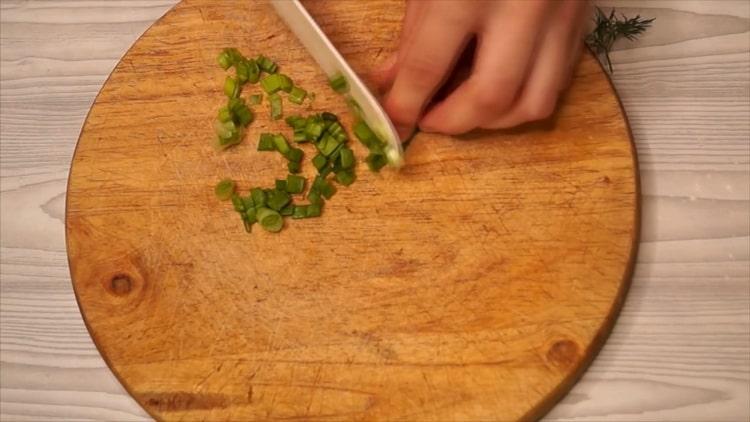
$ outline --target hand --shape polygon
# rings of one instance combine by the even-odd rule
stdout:
[[[459,134],[477,128],[498,129],[549,117],[554,111],[559,93],[567,87],[583,41],[586,0],[408,0],[398,52],[380,75],[381,83],[387,91],[383,106],[396,124],[402,139],[418,125],[423,131]],[[477,40],[477,48],[469,76],[442,101],[425,111],[435,94],[451,74],[461,53],[474,36]]]

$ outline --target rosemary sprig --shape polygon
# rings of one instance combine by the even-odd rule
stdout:
[[[631,41],[635,40],[639,36],[649,28],[654,20],[654,18],[646,19],[637,14],[634,18],[627,18],[624,14],[617,17],[613,8],[608,16],[597,6],[594,21],[596,25],[594,29],[586,38],[586,44],[599,56],[604,56],[610,73],[612,73],[613,69],[609,54],[614,43],[619,39],[623,37]]]

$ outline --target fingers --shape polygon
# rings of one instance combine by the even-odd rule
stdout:
[[[499,15],[497,19],[489,21],[485,27],[480,28],[479,43],[474,69],[471,76],[448,97],[427,114],[420,122],[420,126],[423,130],[441,132],[449,134],[459,134],[484,125],[506,112],[514,102],[525,80],[539,37],[539,28],[543,23],[549,8],[549,3],[522,0],[512,2],[494,3],[494,7],[501,7],[505,9],[493,11]]]
[[[542,41],[529,77],[517,101],[508,112],[490,122],[486,122],[480,126],[489,129],[495,129],[512,127],[526,122],[546,119],[554,112],[559,94],[565,87],[568,82],[574,54],[580,43],[578,26],[569,24],[577,21],[576,16],[582,9],[583,2],[567,2],[561,5],[554,20],[550,21],[549,28]]]
[[[385,92],[390,89],[397,72],[397,65],[399,54],[411,40],[416,22],[419,20],[424,9],[425,2],[421,0],[411,0],[406,3],[406,9],[399,38],[400,42],[400,48],[385,60],[372,74],[372,78],[377,88],[381,92]]]
[[[472,33],[473,27],[472,15],[467,8],[456,8],[454,2],[411,2],[421,4],[416,10],[416,14],[399,51],[396,75],[391,89],[384,102],[385,109],[395,122],[401,136],[407,135],[415,125],[424,106],[448,75],[461,51]]]

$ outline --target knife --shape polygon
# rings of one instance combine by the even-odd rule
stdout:
[[[304,7],[298,0],[270,0],[278,15],[295,35],[322,69],[329,79],[341,75],[347,80],[349,87],[349,94],[359,107],[360,116],[379,138],[386,142],[385,153],[391,166],[400,167],[404,162],[402,145],[393,123],[373,95],[330,41]]]

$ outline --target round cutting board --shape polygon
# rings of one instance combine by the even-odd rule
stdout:
[[[243,144],[223,152],[214,151],[212,121],[223,102],[223,72],[215,63],[221,48],[234,45],[248,55],[269,54],[298,84],[318,94],[309,108],[285,104],[287,114],[331,110],[352,125],[343,100],[327,87],[327,79],[264,1],[191,0],[181,3],[155,24],[123,58],[99,94],[84,126],[72,164],[67,201],[67,242],[72,278],[83,317],[100,352],[125,387],[151,415],[164,420],[265,420],[269,419],[396,420],[514,420],[539,418],[569,389],[598,351],[612,326],[629,283],[638,233],[638,180],[633,147],[622,111],[605,74],[590,55],[583,56],[572,87],[553,121],[508,131],[484,132],[461,139],[420,133],[408,148],[406,166],[399,172],[371,173],[360,163],[357,181],[328,201],[322,218],[288,221],[282,233],[245,232],[232,206],[213,197],[215,182],[230,176],[243,191],[286,176],[285,161],[278,154],[255,151],[259,132],[288,130],[282,121],[272,121],[265,105],[256,107],[257,116]],[[404,5],[399,1],[307,1],[310,12],[361,75],[395,49]],[[310,146],[306,146],[305,174],[313,175]],[[360,144],[352,142],[359,158],[365,157]]]

